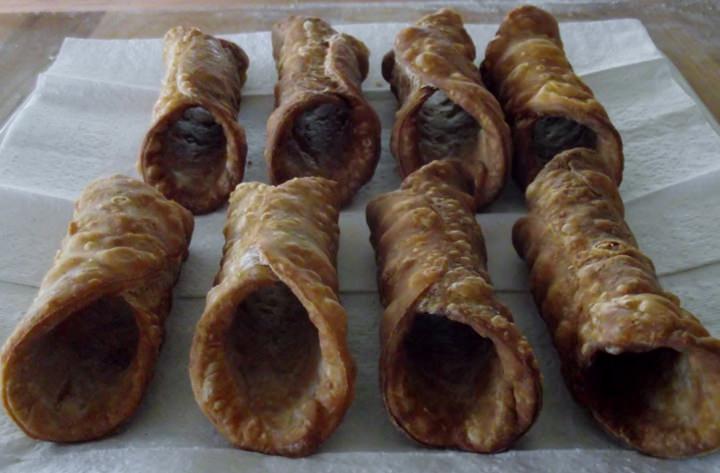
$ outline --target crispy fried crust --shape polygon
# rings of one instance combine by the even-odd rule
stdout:
[[[175,200],[196,214],[211,212],[224,204],[232,190],[243,178],[247,148],[245,133],[236,118],[240,107],[241,93],[249,63],[246,53],[236,44],[204,34],[196,28],[174,27],[166,33],[163,56],[167,68],[160,95],[153,112],[153,122],[143,142],[138,163],[139,171],[145,181],[156,188],[168,198]],[[174,131],[173,127],[187,117],[187,110],[199,107],[209,113],[221,141],[211,157],[209,150],[196,151],[200,143],[197,136],[188,136],[187,129]],[[185,152],[176,150],[167,137],[174,132],[183,135]],[[182,157],[188,153],[195,156]]]
[[[514,150],[513,174],[519,185],[524,188],[532,181],[542,167],[552,156],[539,156],[534,135],[537,121],[545,117],[560,117],[569,119],[594,132],[593,146],[606,161],[605,166],[609,175],[618,186],[621,181],[623,166],[622,142],[619,134],[610,121],[604,108],[595,98],[590,88],[582,82],[574,72],[566,57],[555,18],[545,11],[533,6],[521,6],[510,11],[500,26],[495,38],[488,44],[481,69],[483,78],[502,105],[512,129]],[[590,145],[579,143],[574,146],[585,146]]]
[[[267,122],[267,143],[265,154],[271,181],[276,184],[295,177],[319,176],[338,181],[342,205],[348,203],[361,186],[371,179],[380,154],[380,124],[378,116],[362,95],[361,84],[368,72],[368,50],[362,42],[351,36],[337,32],[322,19],[292,16],[275,25],[272,32],[273,50],[279,77],[275,87],[276,108]],[[341,110],[345,124],[342,129],[322,129],[322,117],[312,116],[313,110]],[[307,133],[313,133],[313,128],[318,128],[327,142],[319,147],[331,148],[316,151],[303,136],[303,125]]]
[[[153,371],[164,333],[163,325],[171,305],[171,292],[185,258],[193,228],[192,214],[177,204],[167,200],[148,185],[124,176],[115,176],[91,182],[77,202],[73,218],[51,268],[43,280],[37,296],[28,311],[4,346],[2,353],[2,392],[4,405],[11,418],[31,437],[50,441],[69,442],[90,440],[109,434],[129,418],[138,407]]]
[[[405,177],[435,157],[424,154],[420,144],[422,132],[418,124],[424,105],[438,91],[445,94],[450,101],[461,109],[453,111],[467,114],[475,121],[479,131],[463,137],[464,141],[475,140],[463,146],[467,149],[462,156],[456,156],[457,149],[447,149],[444,158],[459,158],[473,179],[475,206],[479,208],[495,199],[504,185],[509,169],[511,150],[510,133],[499,104],[483,84],[481,77],[473,62],[475,58],[475,46],[464,28],[461,17],[452,9],[443,9],[421,18],[416,24],[401,31],[395,39],[394,48],[383,59],[383,75],[389,83],[400,104],[392,131],[391,149],[399,164],[401,175]],[[434,139],[440,143],[448,143],[457,138],[457,130],[437,129],[428,133],[445,135]]]
[[[640,251],[623,217],[623,205],[615,184],[605,173],[605,161],[592,150],[577,148],[557,155],[540,173],[525,192],[530,214],[516,223],[513,234],[515,247],[531,268],[531,286],[537,305],[553,336],[567,384],[579,402],[587,407],[606,431],[642,452],[659,457],[680,457],[710,452],[720,447],[720,341],[712,338],[696,318],[680,307],[677,297],[661,289],[652,262]]]
[[[496,299],[486,268],[486,254],[482,232],[474,217],[472,197],[467,193],[471,183],[467,181],[461,164],[454,160],[443,160],[430,163],[406,178],[400,190],[382,195],[368,204],[367,217],[378,265],[378,287],[385,310],[381,328],[381,384],[385,404],[395,424],[412,438],[428,446],[456,448],[479,452],[494,452],[508,449],[534,422],[541,404],[541,377],[531,347],[515,325],[509,310]]]
[[[258,183],[240,184],[232,194],[225,228],[226,244],[215,287],[209,292],[205,311],[196,329],[191,352],[190,373],[195,398],[205,414],[222,434],[237,447],[267,453],[291,456],[303,456],[315,451],[339,424],[352,399],[355,370],[346,343],[346,314],[339,301],[336,262],[338,235],[339,192],[334,182],[321,178],[297,178],[276,187]],[[261,288],[280,287],[286,294],[255,303],[254,319],[248,301],[262,298]],[[296,318],[284,318],[280,324],[272,325],[272,319],[286,316],[291,309],[298,314]],[[233,327],[240,322],[243,328],[233,336]],[[257,336],[264,323],[270,329]],[[286,324],[299,328],[287,333]]]

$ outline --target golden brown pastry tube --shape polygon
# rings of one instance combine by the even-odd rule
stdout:
[[[428,164],[405,179],[401,190],[382,195],[368,204],[367,217],[378,264],[378,286],[385,311],[381,327],[381,388],[386,406],[395,424],[412,438],[428,446],[456,448],[479,452],[494,452],[506,449],[532,425],[541,405],[541,378],[531,347],[515,325],[509,310],[496,299],[486,268],[486,253],[481,229],[474,219],[473,200],[467,192],[470,186],[459,163],[452,159]]]
[[[623,155],[621,138],[601,104],[596,100],[591,89],[574,73],[564,51],[557,22],[552,15],[534,6],[523,6],[510,11],[500,26],[495,38],[488,45],[482,67],[483,78],[501,103],[512,129],[514,152],[513,174],[518,184],[524,188],[532,181],[544,164],[561,151],[580,146],[596,149],[606,162],[607,172],[618,186],[622,180]]]
[[[276,108],[267,122],[267,143],[265,154],[271,181],[276,185],[294,177],[319,176],[338,181],[342,205],[349,202],[360,187],[372,177],[380,152],[380,123],[376,114],[362,94],[361,85],[368,72],[368,50],[362,42],[351,36],[337,32],[322,19],[292,16],[274,26],[272,33],[273,51],[279,78],[275,88]]]
[[[475,58],[475,46],[464,28],[461,17],[451,9],[444,9],[423,17],[413,26],[402,30],[395,39],[394,48],[384,57],[382,70],[400,104],[392,131],[391,149],[399,164],[400,174],[404,177],[429,162],[437,159],[454,158],[461,160],[468,174],[473,177],[473,190],[476,207],[480,207],[495,199],[504,185],[509,168],[511,151],[510,133],[500,106],[494,97],[484,86],[479,72],[473,62]]]
[[[241,99],[241,89],[245,81],[249,60],[244,51],[233,43],[204,34],[196,28],[174,27],[165,35],[164,58],[167,68],[160,96],[154,107],[152,124],[142,145],[138,166],[144,180],[162,192],[165,196],[178,202],[196,214],[211,212],[224,204],[232,190],[243,178],[247,148],[244,130],[236,121]]]
[[[553,336],[567,384],[579,402],[587,407],[606,431],[644,453],[662,457],[680,457],[710,452],[720,447],[720,341],[712,338],[696,318],[680,307],[677,297],[661,289],[651,261],[639,249],[623,217],[623,205],[614,182],[605,173],[605,161],[592,150],[578,148],[561,153],[545,166],[526,192],[529,214],[515,225],[513,235],[516,248],[531,268],[531,286],[537,305]]]
[[[225,229],[226,243],[215,287],[209,292],[204,313],[196,329],[191,352],[190,373],[195,398],[202,410],[220,432],[234,445],[244,449],[289,456],[302,456],[313,452],[337,427],[352,399],[355,370],[347,348],[346,335],[346,314],[339,302],[336,263],[338,236],[339,193],[334,182],[321,178],[297,178],[276,187],[258,183],[240,184],[231,196]]]
[[[62,442],[74,442],[94,439],[110,433],[129,418],[139,405],[152,374],[164,334],[164,321],[170,309],[172,288],[185,258],[193,229],[192,215],[179,205],[166,199],[148,185],[124,176],[96,180],[87,187],[76,204],[74,216],[51,268],[43,280],[35,300],[4,346],[2,353],[2,396],[7,413],[23,431],[33,438]]]

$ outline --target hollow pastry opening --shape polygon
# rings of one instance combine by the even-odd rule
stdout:
[[[318,169],[326,171],[344,167],[348,146],[352,145],[353,121],[351,108],[342,98],[328,102],[323,102],[309,107],[300,113],[294,121],[290,135],[287,143],[288,149],[293,156],[299,158],[302,169]],[[301,171],[294,172],[289,177],[301,175]]]
[[[720,385],[717,372],[720,366],[717,359],[710,357],[704,359],[702,355],[695,356],[668,348],[658,348],[650,351],[613,354],[601,351],[585,371],[589,401],[597,417],[614,431],[620,431],[629,442],[652,454],[663,456],[675,456],[689,448],[698,450],[710,437],[702,434],[702,430],[718,424],[720,413],[720,401],[715,393]],[[718,435],[718,428],[712,428],[714,436]]]
[[[158,137],[161,143],[161,159],[162,167],[168,176],[172,176],[175,186],[181,188],[184,192],[192,194],[206,191],[205,186],[197,184],[207,181],[215,182],[219,177],[225,168],[227,141],[222,125],[217,122],[211,112],[201,106],[190,106],[179,112],[169,124],[166,130]]]
[[[307,428],[303,408],[314,399],[321,372],[321,356],[318,332],[300,301],[285,284],[275,281],[261,287],[244,299],[236,309],[231,326],[226,336],[226,354],[232,377],[239,388],[245,394],[251,416],[261,419],[266,429],[275,430],[278,435],[292,437],[294,432],[301,432]]]
[[[28,343],[21,353],[10,379],[11,384],[7,393],[15,415],[21,423],[35,435],[52,440],[72,441],[95,437],[114,427],[113,423],[123,420],[129,413],[125,407],[133,408],[139,395],[130,377],[132,364],[137,355],[140,336],[133,309],[121,296],[106,296],[76,311],[46,333]]]
[[[595,148],[597,139],[595,132],[589,128],[572,120],[565,117],[555,116],[546,116],[538,119],[535,123],[533,130],[533,143],[536,154],[541,161],[546,162],[551,160],[554,156],[563,151],[577,147]]]
[[[420,157],[424,164],[438,159],[451,158],[463,159],[476,153],[481,131],[481,127],[474,118],[461,107],[450,100],[442,90],[436,90],[423,104],[417,113],[416,124],[419,137],[418,146]]]
[[[504,380],[502,364],[495,345],[489,338],[480,335],[470,326],[437,314],[417,313],[403,338],[399,359],[402,373],[395,382],[401,382],[400,389],[391,388],[396,393],[401,393],[401,399],[390,400],[396,405],[395,418],[411,436],[423,443],[436,446],[454,446],[471,450],[490,451],[497,448],[495,434],[502,429],[496,427],[501,424],[508,428],[513,428],[515,419],[509,417],[505,407],[513,405],[512,394]]]

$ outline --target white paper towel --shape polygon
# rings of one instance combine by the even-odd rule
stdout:
[[[5,471],[177,471],[357,471],[534,471],[582,472],[611,470],[666,471],[706,472],[720,467],[720,459],[710,457],[677,463],[651,459],[621,448],[598,429],[565,389],[550,339],[527,292],[527,271],[509,241],[512,225],[524,211],[521,195],[511,183],[488,213],[478,215],[487,240],[491,274],[503,300],[508,304],[537,354],[544,377],[544,406],[537,423],[511,453],[489,456],[421,449],[393,429],[384,411],[377,386],[378,326],[381,310],[375,291],[375,267],[364,216],[364,205],[373,195],[396,188],[400,184],[387,146],[396,104],[380,74],[380,61],[402,24],[378,24],[338,27],[365,40],[371,51],[371,69],[365,88],[383,123],[383,154],[375,176],[341,216],[340,275],[343,302],[349,313],[349,342],[358,367],[356,398],[343,424],[317,455],[304,460],[286,460],[231,449],[206,421],[194,403],[186,370],[191,336],[220,259],[224,211],[197,218],[190,256],[183,269],[156,374],[139,414],[119,434],[101,441],[67,447],[29,440],[4,415],[0,415],[0,470]],[[134,175],[135,160],[163,74],[160,40],[66,40],[54,64],[39,78],[35,91],[10,125],[0,148],[0,302],[0,338],[5,339],[34,296],[38,283],[49,266],[72,212],[72,202],[91,178],[118,172]],[[570,61],[593,89],[624,137],[627,169],[621,190],[627,205],[627,216],[643,249],[653,258],[667,288],[676,292],[715,335],[720,334],[720,291],[716,290],[720,277],[720,140],[698,106],[674,79],[672,67],[654,46],[641,24],[633,19],[560,25]],[[271,88],[276,78],[267,33],[228,35],[249,53],[251,64],[239,119],[246,130],[250,149],[246,180],[266,180],[262,156],[266,120],[272,108]],[[491,25],[468,25],[480,54],[497,27]]]

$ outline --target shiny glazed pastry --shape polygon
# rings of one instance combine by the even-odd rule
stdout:
[[[510,11],[502,23],[494,39],[489,43],[481,69],[485,81],[501,103],[512,129],[514,152],[513,174],[518,184],[524,188],[532,181],[544,164],[562,151],[576,147],[594,148],[606,162],[604,167],[617,186],[622,181],[623,155],[621,138],[601,104],[596,100],[591,89],[575,74],[565,54],[557,22],[552,15],[534,6],[523,6]]]
[[[196,329],[191,352],[190,373],[195,398],[202,410],[220,432],[234,445],[244,449],[289,456],[302,456],[313,453],[338,425],[352,400],[355,371],[346,342],[346,314],[339,301],[336,268],[338,237],[339,192],[334,182],[321,178],[297,178],[275,187],[259,183],[240,184],[231,196],[225,228],[226,244],[215,287],[209,292],[205,310]]]
[[[380,153],[380,122],[376,114],[362,94],[361,85],[368,72],[368,50],[362,42],[351,36],[337,32],[322,19],[293,16],[275,25],[272,32],[273,51],[279,78],[275,88],[276,108],[267,122],[267,142],[265,154],[271,181],[276,185],[294,177],[319,176],[334,180],[340,184],[338,188],[343,206],[349,202],[361,186],[372,178]]]
[[[451,9],[442,9],[435,13],[424,16],[416,24],[401,31],[395,39],[394,48],[384,58],[382,67],[383,75],[389,83],[400,104],[392,131],[391,149],[399,164],[401,175],[405,177],[425,164],[438,159],[453,158],[461,161],[467,174],[473,177],[473,185],[470,191],[474,196],[475,206],[479,208],[495,199],[505,183],[511,157],[510,133],[500,106],[494,97],[484,86],[479,72],[473,62],[475,58],[475,46],[464,28],[461,17]]]
[[[468,191],[471,185],[460,164],[454,160],[443,160],[428,164],[405,179],[400,190],[379,196],[368,205],[367,217],[378,266],[378,288],[385,311],[381,327],[381,388],[386,406],[395,424],[412,438],[425,445],[489,453],[507,449],[533,424],[541,404],[541,376],[531,347],[513,322],[511,312],[495,297],[486,266],[486,253],[482,232],[474,217],[474,202]]]
[[[73,218],[51,268],[44,278],[36,298],[4,346],[2,353],[2,396],[7,413],[23,431],[33,438],[61,442],[75,442],[96,439],[112,432],[136,411],[151,377],[164,335],[164,321],[170,309],[172,290],[187,252],[193,228],[192,215],[179,205],[166,199],[148,185],[124,176],[96,180],[87,187],[76,204]]]
[[[153,123],[143,142],[138,165],[139,171],[145,181],[156,188],[168,198],[175,200],[196,214],[208,213],[223,205],[234,188],[243,178],[247,148],[244,130],[236,121],[241,99],[241,89],[245,81],[249,60],[244,51],[233,43],[207,35],[195,28],[175,27],[165,34],[163,55],[167,68],[160,95],[153,112]]]
[[[710,452],[720,447],[720,341],[714,339],[694,316],[682,309],[676,296],[662,290],[652,263],[639,249],[631,231],[624,220],[624,208],[615,184],[606,174],[605,161],[594,150],[574,149],[558,154],[542,171],[525,192],[530,214],[515,225],[513,235],[515,247],[531,268],[531,287],[536,303],[552,334],[567,384],[579,403],[587,407],[605,430],[641,452],[660,457],[682,457]]]

